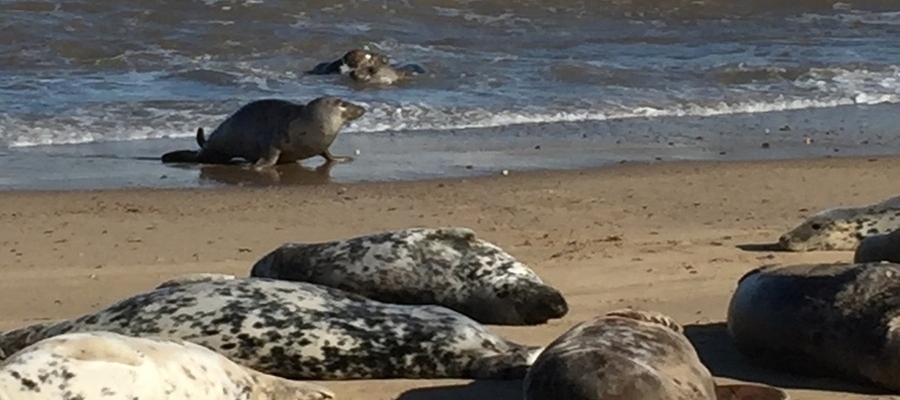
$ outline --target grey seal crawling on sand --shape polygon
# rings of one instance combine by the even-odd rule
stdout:
[[[894,230],[893,232],[882,234],[871,235],[862,240],[856,249],[854,255],[854,263],[861,263],[885,261],[896,263],[900,263],[900,230]]]
[[[758,385],[730,385],[716,386],[710,372],[702,363],[692,345],[683,334],[681,326],[665,315],[652,311],[620,309],[576,325],[551,342],[535,361],[526,376],[523,387],[525,400],[702,400],[729,399],[783,400],[788,398],[786,393],[779,389]]]
[[[343,162],[353,160],[349,156],[334,157],[329,150],[339,131],[348,122],[359,118],[366,112],[362,106],[331,96],[322,96],[304,105],[277,99],[266,99],[250,102],[242,107],[224,121],[210,134],[209,138],[205,138],[202,128],[198,129],[196,139],[201,150],[180,150],[167,153],[162,156],[163,163],[184,163],[227,164],[237,157],[255,164],[255,169],[263,169],[279,164],[292,163],[316,156],[322,156],[328,162]]]
[[[895,392],[900,392],[900,290],[900,264],[867,264],[836,263],[832,264],[803,264],[784,266],[765,266],[751,270],[740,279],[730,302],[727,319],[728,330],[737,348],[749,360],[764,367],[810,376],[836,378],[849,382],[874,384]]]
[[[258,278],[218,279],[210,276],[207,281],[187,281],[133,296],[96,311],[64,321],[36,324],[0,334],[0,351],[9,354],[40,340],[66,333],[102,330],[137,337],[155,336],[189,341],[209,348],[248,368],[289,379],[340,380],[356,379],[425,378],[520,379],[542,348],[513,343],[491,332],[471,319],[443,307],[386,304],[336,289],[311,284]]]
[[[349,51],[343,55],[340,59],[333,61],[320,63],[306,73],[313,75],[341,74],[345,74],[357,69],[373,66],[389,65],[389,60],[385,55],[371,51],[358,48]]]
[[[419,227],[382,232],[322,243],[286,243],[260,258],[251,269],[250,276],[312,283],[337,288],[383,302],[402,304],[433,304],[450,308],[484,324],[517,325],[536,325],[565,315],[568,311],[567,302],[558,290],[544,283],[532,270],[492,243],[476,237],[474,230],[458,227],[426,228]]]
[[[19,351],[0,364],[0,399],[27,400],[92,399],[127,400],[216,400],[223,399],[268,400],[321,400],[334,398],[334,393],[319,385],[289,380],[261,373],[238,365],[212,350],[186,341],[157,338],[138,338],[103,331],[65,334],[42,340]]]
[[[807,251],[832,250],[854,250],[861,240],[870,235],[890,232],[900,228],[900,196],[896,196],[875,204],[859,207],[846,207],[826,209],[813,214],[795,228],[780,237],[778,244],[783,250],[800,252]]]

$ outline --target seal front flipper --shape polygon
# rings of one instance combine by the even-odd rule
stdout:
[[[330,153],[331,152],[327,150],[319,155],[326,159],[326,163],[342,163],[351,162],[355,159],[350,156],[335,156]]]
[[[276,165],[281,154],[281,150],[276,147],[270,147],[262,158],[258,159],[254,164],[253,169],[257,171],[261,171],[272,167]]]
[[[486,355],[473,361],[469,375],[475,379],[496,380],[514,380],[523,379],[527,373],[529,368],[544,349],[544,347],[534,346],[527,346],[507,341],[510,347],[506,353],[491,355]]]

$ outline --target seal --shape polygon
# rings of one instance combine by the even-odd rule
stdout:
[[[89,399],[132,400],[216,400],[225,398],[255,400],[295,399],[302,400],[321,400],[335,398],[333,391],[318,385],[289,380],[262,373],[240,366],[211,350],[186,341],[157,338],[136,338],[109,332],[84,332],[61,335],[42,340],[21,350],[0,364],[0,398],[23,400]]]
[[[265,373],[290,379],[335,380],[409,378],[521,379],[541,348],[517,344],[500,337],[469,318],[443,307],[386,304],[336,289],[311,284],[259,278],[215,279],[171,286],[135,295],[96,311],[72,319],[24,327],[0,334],[0,349],[9,354],[42,339],[68,333],[102,330],[137,337],[155,336],[185,340],[211,349],[241,365]]]
[[[349,76],[354,82],[362,84],[390,85],[414,75],[421,74],[425,72],[423,68],[414,64],[397,67],[390,65],[375,65],[358,68],[350,71]]]
[[[900,263],[900,230],[895,230],[889,233],[871,235],[863,239],[857,247],[854,253],[854,263],[865,263],[882,261],[886,261],[894,263]]]
[[[887,233],[900,228],[900,196],[896,196],[875,204],[858,207],[831,208],[820,211],[812,215],[800,224],[780,237],[778,244],[783,250],[799,252],[829,250],[843,250],[850,251],[854,250],[861,240],[870,235],[882,233]]]
[[[345,74],[357,69],[373,66],[389,65],[389,59],[384,55],[379,53],[358,48],[349,51],[337,60],[333,61],[319,63],[313,68],[306,73],[313,75],[340,74]]]
[[[619,309],[576,325],[551,342],[533,363],[524,380],[524,400],[702,400],[731,399],[784,400],[788,395],[779,389],[757,385],[725,385],[717,388],[710,372],[702,363],[690,341],[684,336],[682,327],[669,317],[654,311],[626,309]]]
[[[165,281],[157,286],[156,289],[160,289],[175,286],[200,282],[204,282],[222,280],[231,280],[236,279],[235,275],[218,273],[190,273],[180,275]]]
[[[739,352],[752,362],[764,367],[809,376],[835,378],[849,382],[875,385],[900,393],[900,310],[900,264],[852,263],[802,264],[785,266],[767,265],[750,271],[740,278],[728,308],[727,328]]]
[[[259,259],[251,268],[250,276],[319,284],[344,290],[382,302],[400,304],[439,305],[459,312],[483,324],[508,325],[537,325],[568,314],[568,305],[560,291],[544,283],[531,269],[497,246],[477,237],[472,229],[460,227],[431,228],[417,227],[376,233],[339,240],[317,243],[285,243]]]
[[[328,163],[352,161],[350,156],[333,156],[329,150],[339,131],[348,122],[359,118],[366,113],[363,107],[334,96],[321,96],[304,105],[277,99],[264,99],[251,102],[243,106],[224,121],[205,139],[202,128],[198,129],[196,138],[200,151],[182,150],[167,153],[162,156],[163,163],[229,164],[236,156],[252,163],[257,170],[269,168],[277,164],[293,163],[316,156],[322,156]]]

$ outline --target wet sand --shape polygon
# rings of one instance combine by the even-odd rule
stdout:
[[[875,202],[897,193],[898,156],[777,161],[683,161],[560,171],[536,171],[466,178],[254,188],[4,191],[0,205],[0,254],[4,255],[0,293],[0,328],[10,328],[41,320],[72,317],[150,288],[162,280],[182,273],[208,271],[246,275],[253,261],[284,241],[318,241],[417,225],[460,225],[470,227],[527,263],[548,282],[564,291],[572,311],[564,318],[538,327],[490,327],[514,340],[543,345],[574,324],[611,309],[629,306],[663,311],[682,323],[710,369],[723,381],[755,381],[788,388],[794,400],[881,399],[885,397],[857,393],[863,389],[828,380],[805,378],[761,370],[746,364],[729,343],[722,326],[729,298],[737,279],[749,269],[768,263],[827,262],[852,259],[851,252],[789,253],[752,252],[739,249],[737,245],[769,242],[813,211],[826,207]],[[325,381],[343,400],[443,400],[458,399],[511,400],[520,398],[520,382],[473,382],[461,380]]]
[[[895,133],[900,121],[897,104],[884,104],[875,106],[845,106],[833,108],[696,117],[633,118],[616,120],[522,125],[449,131],[342,132],[332,147],[332,153],[346,155],[360,153],[352,163],[336,165],[328,171],[313,170],[324,161],[320,158],[305,160],[302,166],[279,167],[278,179],[233,167],[161,164],[159,156],[170,150],[197,148],[193,136],[197,126],[185,126],[185,133],[191,137],[141,141],[29,147],[0,150],[0,190],[43,189],[84,189],[130,187],[179,188],[242,186],[307,185],[493,175],[503,170],[524,171],[597,167],[624,162],[649,162],[683,160],[735,160],[804,158],[808,157],[900,154],[900,137]]]

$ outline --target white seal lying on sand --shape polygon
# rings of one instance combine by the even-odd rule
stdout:
[[[213,349],[237,363],[262,372],[291,379],[471,378],[478,379],[521,379],[541,348],[516,344],[499,337],[465,316],[443,307],[386,304],[336,289],[311,284],[258,278],[218,279],[212,277],[207,281],[176,284],[127,298],[97,311],[65,321],[37,324],[0,334],[0,351],[9,354],[42,339],[66,333],[102,330],[138,337],[155,336],[186,340]]]
[[[870,235],[892,232],[900,227],[900,195],[872,205],[857,207],[834,208],[823,210],[812,215],[799,225],[779,238],[779,246],[785,250],[798,252],[824,250],[854,250],[861,240]]]
[[[109,332],[86,332],[60,335],[37,342],[17,352],[0,364],[0,399],[19,400],[101,399],[118,400],[206,400],[235,399],[258,400],[321,400],[334,398],[334,393],[321,386],[267,375],[238,365],[212,350],[186,341],[157,338],[136,338]]]
[[[255,169],[264,169],[279,164],[293,163],[316,156],[322,156],[328,162],[345,162],[353,159],[348,156],[334,157],[329,150],[339,131],[348,122],[359,118],[366,112],[362,106],[331,96],[318,97],[305,105],[277,99],[268,99],[253,101],[243,106],[223,122],[205,139],[202,128],[198,130],[196,138],[200,151],[180,150],[167,153],[162,156],[163,163],[183,163],[228,164],[236,157],[255,164]]]
[[[323,243],[286,243],[263,257],[252,267],[250,276],[312,283],[341,289],[383,302],[401,304],[435,304],[455,310],[481,323],[507,325],[536,325],[565,315],[568,311],[567,302],[559,291],[543,282],[532,270],[492,243],[476,238],[473,230],[457,227],[411,228],[377,233]]]
[[[738,349],[746,358],[760,365],[779,370],[810,376],[835,378],[854,383],[872,383],[896,392],[900,392],[900,279],[900,264],[804,264],[785,266],[766,266],[752,270],[741,278],[730,302],[727,319],[728,330]]]
[[[896,263],[900,263],[900,230],[896,230],[890,233],[873,235],[867,237],[860,242],[854,254],[854,263],[860,263],[886,261]]]
[[[531,367],[524,380],[524,400],[728,400],[732,399],[783,400],[788,398],[784,391],[760,385],[725,385],[717,388],[710,373],[700,360],[694,348],[682,332],[682,328],[669,317],[652,311],[621,309],[576,325],[548,345]]]

